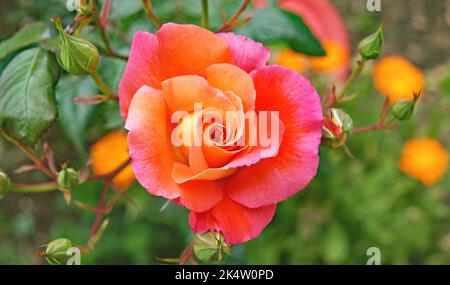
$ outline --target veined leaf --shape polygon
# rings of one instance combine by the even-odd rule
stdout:
[[[59,77],[59,66],[53,54],[41,48],[34,48],[22,52],[15,57],[8,65],[3,72],[0,78],[0,115],[3,120],[2,128],[8,135],[31,147],[38,141],[53,124],[57,115],[57,110],[55,96],[55,85]]]
[[[27,46],[31,44],[39,42],[50,38],[51,37],[49,29],[45,23],[38,22],[25,26],[17,32],[11,37],[7,39],[0,43],[0,60],[12,52]]]
[[[325,55],[325,52],[319,41],[316,38],[300,17],[292,13],[276,7],[269,7],[271,8],[260,9],[256,9],[252,20],[247,24],[235,30],[236,33],[242,34],[267,45],[282,42],[287,42],[290,48],[297,52],[299,52],[307,55],[320,56]]]

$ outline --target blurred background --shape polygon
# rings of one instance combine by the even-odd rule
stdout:
[[[384,56],[396,54],[406,57],[422,70],[426,77],[426,90],[413,118],[392,131],[364,133],[351,138],[347,146],[356,158],[351,158],[341,149],[321,148],[318,175],[306,189],[279,205],[274,219],[258,238],[247,243],[233,247],[232,255],[225,263],[236,264],[365,264],[369,258],[366,254],[368,247],[377,247],[381,250],[381,264],[435,264],[450,263],[450,176],[448,172],[440,182],[428,187],[401,172],[398,165],[404,143],[411,138],[427,136],[439,139],[446,149],[450,150],[450,0],[382,0],[382,12],[367,12],[365,0],[340,0],[333,2],[343,17],[352,41],[354,55],[357,43],[375,30],[382,20],[386,20]],[[94,251],[82,256],[82,264],[160,264],[159,258],[177,257],[192,239],[185,209],[172,204],[160,213],[165,201],[147,194],[136,182],[129,191],[135,206],[122,199],[110,214],[110,225]],[[80,245],[86,241],[95,215],[66,204],[60,192],[38,194],[9,193],[0,202],[0,264],[40,264],[45,262],[35,255],[40,245],[57,238],[65,237]],[[44,138],[52,145],[58,164],[67,161],[80,168],[89,156],[89,147],[105,134],[123,126],[116,102],[93,106],[80,106],[72,104],[73,97],[95,95],[95,87],[89,78],[76,77],[65,74],[57,86],[57,99],[61,109],[57,126]],[[48,22],[51,17],[61,17],[66,24],[75,16],[66,10],[65,1],[21,0],[0,2],[0,41],[9,37],[24,24],[36,21]],[[135,31],[144,30],[154,31],[155,27],[144,13],[140,0],[114,1],[108,27],[114,50],[128,54],[130,40]],[[344,104],[343,109],[352,116],[355,126],[360,127],[375,123],[384,99],[373,89],[372,64],[352,88],[358,91],[358,99]],[[163,22],[199,23],[200,0],[155,0],[155,12]],[[10,173],[29,161],[15,147],[0,138],[0,167]],[[120,60],[102,57],[100,72],[112,87],[116,89],[126,63]],[[72,191],[75,199],[93,205],[97,203],[101,185],[96,183],[85,183]],[[24,182],[45,180],[39,172],[12,176],[15,180]],[[211,4],[211,19],[213,28],[221,25],[220,9]],[[95,43],[100,42],[99,35],[86,29],[86,37]],[[240,1],[230,1],[226,8],[234,12]],[[13,56],[8,56],[0,62],[1,72]],[[323,86],[318,83],[317,88],[323,93]],[[319,78],[312,78],[313,82],[320,82]]]

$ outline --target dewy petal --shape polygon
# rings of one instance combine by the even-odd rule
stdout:
[[[268,110],[279,111],[279,116],[285,127],[282,143],[277,156],[259,161],[258,163],[241,169],[226,181],[225,191],[234,200],[248,207],[255,208],[280,202],[286,199],[304,188],[316,174],[319,159],[318,150],[322,133],[322,113],[319,96],[313,86],[303,77],[295,72],[280,66],[269,66],[258,70],[252,74],[257,93],[256,104],[256,111]]]
[[[257,237],[272,219],[275,212],[276,206],[275,204],[256,208],[248,208],[236,202],[224,195],[222,200],[209,211],[202,213],[191,212],[189,220],[193,231],[201,233],[209,230],[220,231],[222,232],[227,243],[232,244],[242,243]]]
[[[252,71],[260,68],[266,65],[270,57],[270,51],[260,43],[241,35],[237,35],[233,33],[229,32],[230,33],[223,33],[217,34],[221,37],[227,41],[233,53],[235,65],[247,72],[251,72]]]
[[[128,142],[132,167],[138,181],[146,188],[149,193],[169,199],[177,198],[180,194],[180,190],[177,184],[173,180],[171,176],[171,171],[174,160],[171,148],[167,126],[168,121],[167,118],[165,101],[162,92],[147,86],[143,86],[134,96],[130,106],[128,118],[126,122],[125,128],[129,130],[128,137]]]
[[[244,111],[253,110],[256,96],[256,92],[254,87],[252,78],[245,72],[241,69],[233,65],[229,64],[215,64],[207,68],[207,80],[210,86],[220,89],[224,92],[231,91],[235,94],[241,98],[244,109]]]
[[[129,105],[132,98],[139,88],[145,85],[159,89],[162,81],[176,76],[185,75],[199,75],[204,77],[206,74],[206,68],[213,64],[222,63],[234,63],[233,55],[227,41],[210,31],[194,25],[184,25],[169,23],[163,25],[161,29],[155,35],[147,32],[139,32],[134,36],[131,48],[130,56],[123,76],[119,86],[119,92],[121,115],[126,121]]]

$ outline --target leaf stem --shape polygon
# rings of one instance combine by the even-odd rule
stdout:
[[[112,50],[111,45],[107,36],[105,28],[102,24],[101,21],[99,14],[95,11],[94,17],[95,23],[98,28],[99,28],[101,37],[104,44],[105,54],[109,56],[118,58],[124,60],[128,60],[128,57],[120,54]]]
[[[381,110],[379,119],[377,123],[373,125],[365,127],[357,128],[354,129],[352,133],[355,134],[359,134],[371,131],[379,130],[383,130],[386,128],[385,125],[385,121],[390,109],[389,100],[387,97],[384,102],[383,106]]]
[[[355,80],[361,73],[364,68],[366,61],[366,60],[362,58],[359,60],[357,60],[357,67],[354,69],[353,70],[351,75],[349,79],[342,90],[341,91],[336,97],[336,102],[339,102],[345,97],[349,90],[351,86]]]
[[[231,18],[226,22],[225,22],[223,26],[216,31],[217,33],[224,32],[232,28],[234,23],[244,11],[250,3],[252,1],[248,0],[244,0],[239,8]]]
[[[201,0],[202,6],[202,27],[206,28],[207,30],[209,27],[209,17],[208,4],[208,0]]]
[[[114,93],[101,78],[98,74],[97,72],[91,74],[92,79],[94,80],[97,85],[104,95],[105,96],[108,98],[114,95]]]
[[[129,165],[131,160],[129,159],[128,159],[118,166],[117,168],[110,172],[106,174],[100,175],[96,175],[88,178],[88,180],[94,180],[107,179],[111,179],[115,177],[117,175],[125,168]]]
[[[97,233],[98,230],[102,219],[104,214],[103,209],[106,199],[108,193],[111,185],[112,180],[111,179],[107,179],[104,184],[102,188],[102,190],[97,208],[97,212],[95,220],[93,225],[91,229],[90,235],[88,240]]]
[[[161,26],[161,22],[159,18],[154,14],[152,4],[152,0],[142,0],[143,6],[144,6],[144,10],[148,16],[154,23],[159,29]]]
[[[27,193],[40,193],[53,191],[58,190],[58,186],[56,182],[47,182],[45,183],[33,184],[29,184],[13,183],[13,186],[11,190],[12,192]]]
[[[44,161],[37,156],[34,151],[27,146],[21,142],[12,137],[5,133],[6,132],[0,131],[1,135],[8,141],[12,143],[17,146],[20,150],[32,160],[39,169],[43,171],[46,175],[53,179],[56,179],[56,173],[52,171],[51,170],[44,162]]]

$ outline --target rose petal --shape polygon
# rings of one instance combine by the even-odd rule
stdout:
[[[209,231],[213,231],[220,232],[221,229],[220,226],[215,219],[212,214],[212,211],[199,212],[195,212],[191,211],[189,217],[189,222],[191,227],[194,232],[199,233],[203,233]]]
[[[197,173],[193,172],[191,168],[185,164],[179,163],[174,163],[172,171],[172,177],[175,182],[179,184],[185,183],[189,181],[194,181],[198,180],[207,181],[212,181],[221,179],[230,175],[234,173],[238,169],[230,168],[209,168]]]
[[[235,94],[241,98],[243,106],[245,111],[254,109],[255,100],[256,94],[252,79],[248,74],[241,69],[233,65],[229,64],[215,64],[207,68],[207,80],[210,86],[220,89],[224,92],[231,91]]]
[[[181,75],[189,75],[196,74],[204,77],[206,69],[210,65],[218,63],[234,63],[233,54],[227,42],[216,34],[210,31],[195,25],[184,25],[169,23],[163,25],[160,30],[156,32],[159,44],[158,54],[162,65],[161,67],[164,75],[164,79],[166,79]]]
[[[161,75],[160,76],[159,64],[159,60],[156,53],[158,42],[156,36],[147,32],[137,32],[134,37],[132,43],[128,62],[118,88],[121,115],[126,121],[130,103],[137,90],[143,86],[147,85],[155,88],[159,88]]]
[[[166,101],[171,111],[185,111],[190,112],[194,111],[194,104],[200,103],[202,108],[210,107],[221,111],[234,110],[234,106],[228,97],[223,94],[220,90],[210,87],[204,78],[196,75],[187,75],[185,76],[180,76],[169,79],[162,82],[162,87]]]
[[[260,43],[241,35],[237,35],[233,33],[229,32],[230,33],[223,33],[217,34],[221,37],[227,41],[233,53],[235,65],[247,72],[251,72],[252,71],[260,68],[266,65],[270,57],[270,51]]]
[[[174,182],[171,176],[171,171],[174,160],[170,145],[167,127],[167,121],[165,101],[162,92],[147,86],[144,86],[138,90],[131,103],[125,128],[129,130],[128,137],[128,142],[132,167],[138,181],[146,188],[149,193],[169,199],[177,198],[180,194],[179,186]]]
[[[206,211],[210,209],[223,199],[223,192],[222,188],[218,182],[212,181],[191,181],[179,186],[182,188],[180,195],[180,201],[184,206],[193,211],[200,212]]]
[[[257,208],[248,208],[236,202],[224,195],[223,199],[208,212],[202,213],[191,212],[190,217],[190,224],[193,230],[193,231],[201,233],[209,230],[220,231],[222,232],[227,243],[232,244],[242,243],[257,237],[272,219],[275,212],[276,206],[275,204]]]
[[[241,169],[226,181],[225,191],[234,200],[248,207],[254,208],[279,202],[286,199],[304,188],[316,174],[319,159],[318,150],[322,133],[322,113],[319,96],[313,86],[303,77],[295,72],[280,66],[269,66],[255,71],[252,75],[257,93],[256,104],[257,111],[266,110],[274,110],[279,111],[280,118],[285,127],[282,143],[277,156],[259,161],[258,163]]]

